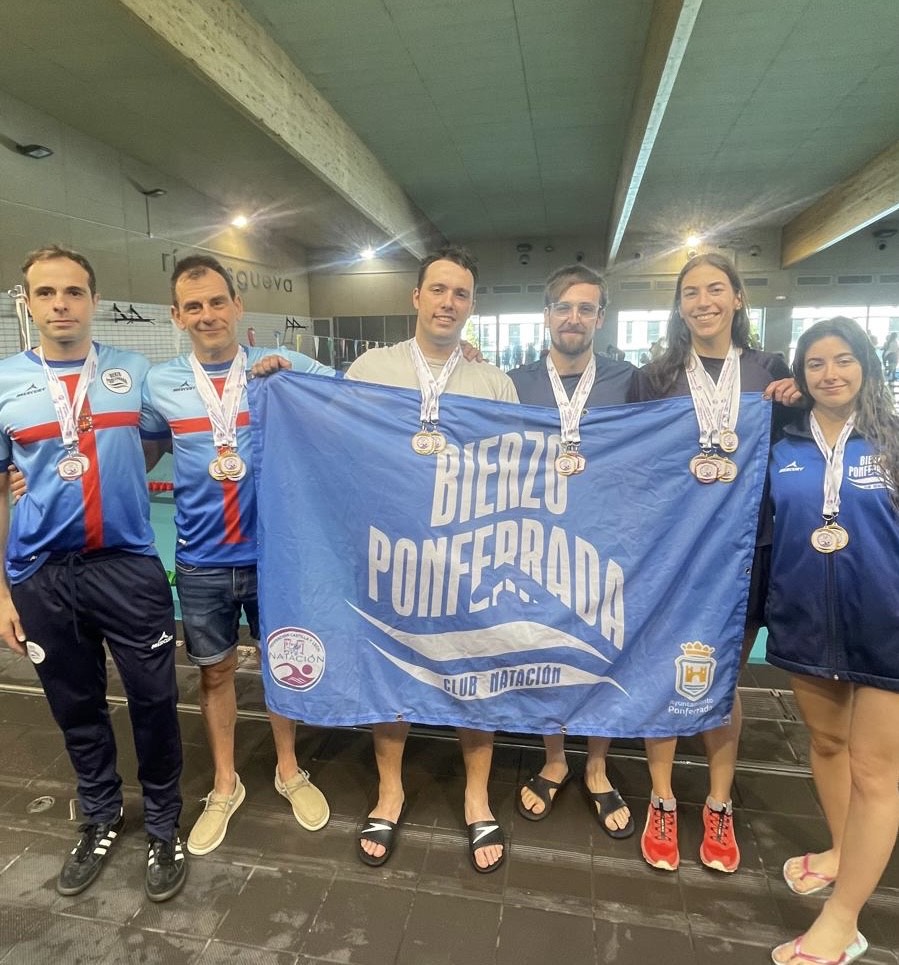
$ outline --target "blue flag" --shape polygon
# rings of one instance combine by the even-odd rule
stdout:
[[[696,733],[727,722],[738,670],[760,497],[767,461],[770,407],[757,393],[742,395],[734,481],[700,484],[687,467],[697,448],[698,428],[690,397],[589,410],[580,424],[585,471],[564,477],[553,466],[560,451],[559,416],[552,409],[444,395],[440,404],[440,427],[448,443],[440,454],[424,456],[412,451],[411,438],[419,428],[419,392],[286,371],[249,384],[259,511],[259,561],[263,672],[267,705],[281,715],[324,726],[403,721],[518,732],[637,737]]]

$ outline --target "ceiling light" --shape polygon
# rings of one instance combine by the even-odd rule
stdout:
[[[239,214],[235,216],[231,222],[231,225],[237,228],[241,229],[247,227],[249,223],[249,218],[243,214]]]
[[[701,236],[695,233],[691,233],[686,237],[685,241],[685,245],[688,247],[693,248],[699,245],[702,240]]]
[[[151,198],[155,198],[163,196],[167,194],[167,190],[160,188],[155,188],[151,189],[141,189],[141,193],[146,197]]]
[[[787,299],[787,295],[775,295],[775,300],[779,301],[783,301]]]
[[[54,152],[49,148],[43,145],[37,144],[28,144],[24,145],[16,144],[15,146],[17,151],[24,156],[34,159],[41,159],[51,156]]]
[[[364,248],[360,252],[360,258],[364,260],[368,260],[373,259],[376,255],[375,249],[369,246]]]

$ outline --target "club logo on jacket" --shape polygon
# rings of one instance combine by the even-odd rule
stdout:
[[[851,465],[847,467],[847,477],[850,483],[857,489],[870,490],[879,490],[887,488],[885,483],[879,454],[867,454],[861,456],[857,465]]]
[[[126,370],[118,368],[104,370],[101,376],[101,380],[104,386],[111,391],[117,394],[125,394],[131,390],[133,384],[131,376]]]

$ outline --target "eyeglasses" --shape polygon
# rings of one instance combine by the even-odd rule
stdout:
[[[561,321],[568,320],[575,312],[580,319],[584,321],[595,321],[604,310],[604,306],[598,305],[591,303],[582,303],[574,304],[567,302],[555,302],[548,307],[553,318]]]

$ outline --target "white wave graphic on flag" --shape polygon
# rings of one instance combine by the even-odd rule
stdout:
[[[565,647],[591,655],[611,665],[611,660],[581,640],[559,629],[530,621],[513,621],[482,629],[449,631],[430,634],[416,634],[390,627],[357,607],[349,601],[346,601],[353,610],[388,636],[433,662],[496,656]]]
[[[549,683],[535,682],[505,683],[498,689],[492,689],[491,684],[502,672],[512,676],[520,675],[525,678],[533,666],[527,664],[488,671],[468,671],[459,674],[445,675],[406,662],[370,642],[382,655],[407,674],[420,682],[445,692],[448,684],[464,684],[467,692],[461,693],[462,688],[451,687],[455,699],[465,701],[491,699],[514,690],[529,690],[579,685],[610,684],[629,697],[628,692],[612,678],[598,675],[572,667],[560,666],[561,677]]]

